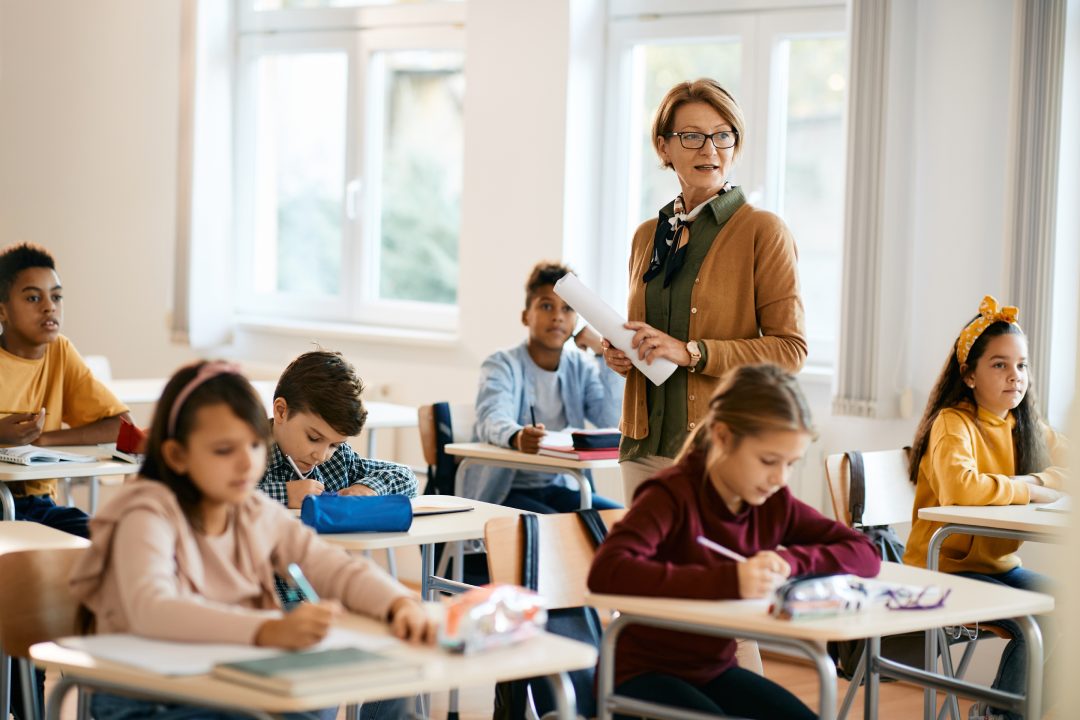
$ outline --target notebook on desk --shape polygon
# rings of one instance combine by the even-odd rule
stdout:
[[[422,667],[416,663],[356,648],[347,647],[310,652],[279,653],[267,658],[219,664],[212,669],[211,675],[220,679],[238,683],[276,694],[292,696],[334,691],[357,686],[414,680],[422,676]]]
[[[1039,511],[1044,511],[1064,513],[1068,513],[1072,511],[1072,500],[1070,495],[1063,495],[1055,501],[1047,504],[1038,504],[1035,509]]]
[[[412,512],[414,517],[458,513],[474,510],[473,506],[463,504],[458,500],[452,496],[447,496],[446,502],[441,498],[434,498],[428,497],[413,498],[412,503]]]
[[[29,466],[34,465],[58,464],[64,462],[81,462],[86,463],[98,461],[94,456],[73,453],[30,445],[24,445],[4,448],[0,448],[0,461],[10,463]]]

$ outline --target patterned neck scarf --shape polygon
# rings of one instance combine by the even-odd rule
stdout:
[[[714,198],[732,189],[726,182],[717,194],[709,198],[687,213],[684,199],[681,193],[675,198],[673,216],[668,218],[660,211],[654,238],[654,251],[648,268],[642,277],[642,282],[647,283],[659,274],[661,268],[665,268],[663,285],[666,289],[685,263],[687,248],[690,237],[689,225]],[[671,257],[665,266],[665,261],[670,253]]]

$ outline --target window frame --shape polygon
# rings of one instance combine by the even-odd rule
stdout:
[[[234,147],[236,212],[234,220],[234,250],[240,283],[234,304],[237,314],[253,322],[275,317],[301,322],[443,331],[457,331],[459,324],[459,305],[378,298],[380,239],[381,162],[385,83],[378,73],[377,53],[397,51],[453,51],[465,54],[464,3],[442,2],[381,6],[254,11],[252,1],[237,0],[237,15]],[[316,52],[327,50],[345,51],[347,60],[344,185],[342,189],[340,295],[333,299],[302,293],[256,292],[254,263],[256,240],[254,227],[255,189],[244,175],[255,163],[255,68],[259,58],[273,54]]]

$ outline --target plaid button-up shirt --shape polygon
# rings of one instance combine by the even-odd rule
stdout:
[[[399,494],[409,497],[416,497],[418,485],[415,475],[409,467],[396,463],[362,458],[346,443],[342,443],[328,460],[314,467],[307,478],[321,482],[326,492],[337,492],[358,483],[367,486],[380,495]],[[271,449],[267,470],[257,488],[284,505],[288,503],[287,482],[299,479],[278,446],[274,444]]]

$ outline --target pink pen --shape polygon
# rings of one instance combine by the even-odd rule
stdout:
[[[698,536],[696,540],[701,545],[717,553],[737,562],[746,562],[747,558],[740,554],[703,536]]]

